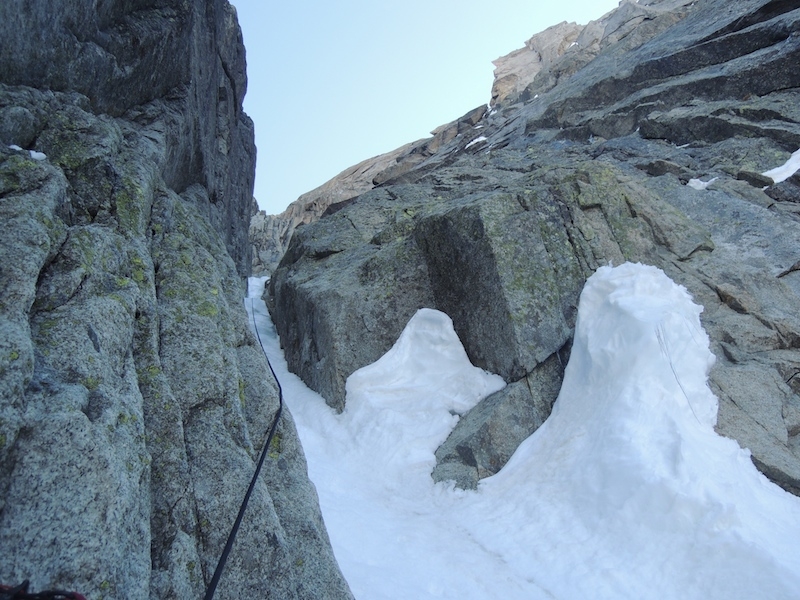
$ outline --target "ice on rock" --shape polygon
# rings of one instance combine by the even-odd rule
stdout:
[[[487,136],[480,136],[470,142],[465,146],[465,150],[471,147],[487,140]]]
[[[31,159],[38,161],[46,160],[47,156],[43,153],[35,150],[27,150],[28,153]],[[14,144],[11,144],[7,146],[10,150],[21,152],[25,150],[18,145]]]
[[[713,183],[718,179],[718,177],[714,177],[707,181],[703,181],[699,179],[693,178],[688,181],[686,185],[694,189],[702,191],[706,189]]]

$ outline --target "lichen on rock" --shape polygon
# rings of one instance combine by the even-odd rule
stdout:
[[[92,598],[200,598],[212,575],[278,406],[277,389],[245,317],[243,279],[251,271],[247,229],[251,209],[255,157],[251,123],[240,107],[246,85],[244,54],[234,9],[224,0],[200,3],[168,2],[147,9],[127,2],[83,3],[10,2],[0,6],[0,28],[6,41],[0,53],[0,211],[7,232],[0,238],[0,497],[0,583],[17,584],[28,578],[33,590],[72,589]],[[352,598],[334,559],[290,415],[285,410],[279,428],[281,451],[260,479],[216,598]],[[44,50],[38,42],[45,33],[50,42]]]
[[[799,356],[800,325],[795,308],[800,294],[798,178],[771,187],[763,173],[785,162],[798,147],[798,71],[789,66],[800,55],[796,6],[762,0],[733,4],[721,0],[628,2],[582,29],[562,24],[533,39],[526,48],[502,61],[492,111],[477,111],[439,129],[433,139],[421,141],[373,180],[376,187],[297,231],[271,282],[269,303],[291,368],[338,409],[346,402],[341,383],[356,369],[373,362],[389,349],[398,332],[390,323],[407,321],[409,307],[420,305],[447,311],[473,363],[502,375],[510,385],[465,416],[439,451],[435,477],[470,486],[501,468],[511,448],[540,424],[562,375],[552,362],[568,359],[578,295],[586,279],[600,266],[631,261],[657,265],[705,307],[702,319],[718,360],[709,380],[720,399],[718,431],[752,450],[754,463],[767,475],[790,492],[800,494]],[[357,280],[348,271],[381,252],[386,241],[415,250]],[[701,191],[685,184],[700,177],[715,184]],[[375,312],[393,336],[374,334]],[[403,226],[385,215],[414,214]],[[395,275],[397,270],[417,276],[413,286]]]

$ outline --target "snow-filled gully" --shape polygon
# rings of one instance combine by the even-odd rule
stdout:
[[[352,374],[347,383],[347,409],[338,415],[286,368],[279,341],[260,296],[264,279],[250,280],[256,322],[298,428],[337,559],[356,597],[362,600],[422,598],[586,599],[787,599],[800,597],[800,500],[771,483],[753,467],[748,451],[714,432],[718,403],[705,381],[714,359],[699,320],[701,310],[684,290],[655,267],[627,263],[617,267],[602,267],[588,280],[581,296],[573,349],[559,397],[547,422],[521,445],[506,466],[472,493],[431,481],[435,451],[464,412],[504,385],[500,378],[471,365],[446,314],[424,308],[413,317],[393,348],[378,361]]]

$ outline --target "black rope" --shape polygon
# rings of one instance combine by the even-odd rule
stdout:
[[[207,588],[204,600],[212,600],[226,563],[229,554],[232,548],[247,506],[264,462],[282,412],[283,404],[283,395],[282,388],[264,348],[256,323],[253,302],[251,297],[251,312],[254,328],[260,346],[266,357],[269,368],[278,386],[279,398],[279,406],[271,426],[254,474],[244,498],[241,506],[213,576]]]

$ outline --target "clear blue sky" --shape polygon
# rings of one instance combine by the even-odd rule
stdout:
[[[391,2],[371,0],[344,0],[337,2],[314,0],[231,0],[238,12],[247,53],[249,85],[244,107],[255,123],[258,154],[255,194],[261,208],[272,214],[281,212],[289,203],[355,163],[429,135],[430,131],[489,101],[493,77],[492,60],[521,47],[535,33],[564,20],[586,24],[618,6],[617,0],[565,0],[544,2],[533,0],[498,0],[478,2],[470,0],[404,0]]]

